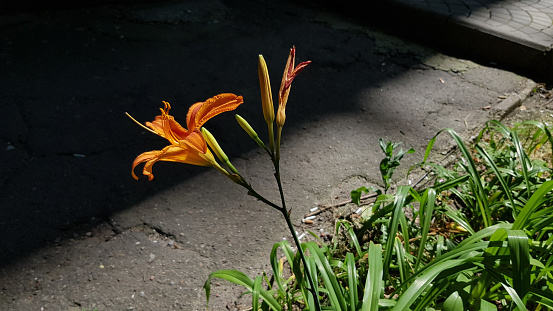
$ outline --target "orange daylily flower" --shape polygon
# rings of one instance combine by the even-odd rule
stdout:
[[[134,161],[132,165],[132,176],[136,179],[138,179],[134,172],[135,167],[140,164],[146,162],[143,170],[143,174],[148,176],[149,180],[153,180],[152,168],[154,163],[158,161],[165,161],[178,162],[201,166],[212,166],[228,176],[230,175],[225,169],[220,166],[207,146],[206,141],[200,130],[201,126],[210,119],[218,114],[236,109],[243,101],[242,96],[238,96],[230,93],[226,93],[218,95],[203,102],[199,102],[191,106],[188,112],[186,120],[187,129],[183,127],[169,114],[170,104],[166,102],[161,115],[157,116],[153,122],[146,122],[146,127],[133,119],[136,122],[149,131],[167,139],[171,144],[161,150],[157,150],[141,153]]]

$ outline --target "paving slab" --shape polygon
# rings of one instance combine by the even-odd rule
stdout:
[[[257,55],[265,55],[276,93],[290,47],[297,46],[297,61],[313,61],[296,79],[289,99],[281,156],[283,184],[298,232],[329,230],[321,221],[309,226],[302,224],[301,217],[314,205],[344,200],[355,186],[381,185],[377,167],[382,157],[378,139],[400,141],[418,152],[406,159],[406,165],[420,160],[429,139],[439,130],[449,126],[468,138],[488,120],[521,103],[515,100],[504,108],[503,100],[524,95],[534,82],[525,76],[446,54],[383,33],[311,3],[201,0],[105,6],[4,16],[0,25],[0,100],[3,111],[0,115],[0,184],[0,226],[3,232],[0,242],[0,310],[202,310],[206,307],[202,287],[211,270],[236,268],[253,277],[269,269],[268,257],[274,243],[290,238],[278,213],[262,205],[214,170],[175,163],[159,163],[154,166],[155,180],[133,180],[130,174],[131,162],[141,152],[163,148],[166,142],[137,126],[123,114],[129,111],[138,121],[152,121],[164,99],[172,104],[172,114],[182,122],[190,105],[220,93],[231,92],[244,96],[246,102],[237,110],[265,138],[257,73]],[[279,199],[269,161],[236,123],[232,114],[221,115],[206,124],[247,180],[271,200]],[[212,290],[212,310],[233,309],[240,290],[221,281]],[[436,153],[448,151],[452,144],[447,138],[439,139]]]
[[[551,82],[553,77],[553,56],[552,52],[553,42],[553,0],[526,1],[518,0],[480,0],[476,1],[462,0],[415,1],[407,0],[393,0],[387,1],[375,0],[368,3],[365,10],[359,10],[361,3],[357,1],[344,2],[339,6],[330,1],[324,2],[330,7],[371,25],[378,25],[397,34],[405,35],[414,40],[421,41],[450,54],[466,58],[477,59],[482,63],[507,69],[539,80]]]

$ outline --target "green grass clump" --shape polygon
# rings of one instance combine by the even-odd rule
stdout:
[[[314,280],[318,285],[314,296],[309,292],[304,269],[298,256],[286,241],[276,243],[270,256],[272,275],[259,276],[254,280],[233,270],[218,272],[210,277],[220,277],[245,286],[253,296],[253,310],[315,310],[313,296],[318,297],[323,310],[448,310],[553,310],[553,181],[551,177],[551,158],[553,142],[549,128],[543,123],[531,121],[523,123],[512,129],[496,121],[489,121],[472,147],[467,146],[453,129],[441,130],[428,144],[421,166],[432,170],[436,177],[432,186],[419,189],[408,186],[399,186],[395,194],[380,193],[372,208],[371,216],[363,220],[360,226],[345,220],[338,220],[335,232],[347,235],[347,242],[341,245],[335,240],[332,246],[321,242],[306,242],[301,245]],[[437,136],[443,132],[448,133],[455,141],[460,154],[459,162],[448,168],[427,161]],[[402,159],[403,151],[394,156],[394,149],[398,144],[381,144],[389,162]],[[390,185],[391,170],[381,170],[387,190]],[[354,201],[359,202],[358,197],[369,189],[364,187],[353,191]]]

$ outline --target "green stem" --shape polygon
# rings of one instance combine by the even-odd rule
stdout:
[[[282,130],[282,127],[278,127],[277,132],[276,147],[275,145],[276,151],[276,157],[275,159],[276,163],[279,163],[280,157],[280,146]]]
[[[284,209],[281,207],[277,205],[266,199],[255,191],[250,185],[246,184],[242,184],[247,190],[248,188],[248,195],[250,195],[258,199],[264,203],[282,212]]]
[[[275,148],[274,130],[273,123],[269,124],[268,124],[269,142],[269,146],[271,151],[271,155],[274,154]],[[272,158],[274,157],[272,156],[271,156]]]
[[[281,211],[285,219],[289,229],[292,234],[295,243],[299,254],[304,266],[304,270],[309,282],[310,288],[309,290],[313,296],[313,299],[315,303],[315,310],[320,311],[321,309],[320,303],[318,298],[316,294],[316,288],[313,280],[302,248],[296,232],[290,218],[290,212],[287,210],[281,181],[278,160],[273,160],[275,171],[275,178],[277,182],[280,194],[282,205]]]
[[[297,235],[294,227],[291,221],[288,213],[285,208],[281,210],[286,221],[290,231],[292,233],[294,241],[297,247],[299,254],[304,266],[304,270],[309,282],[310,288],[309,290],[313,296],[313,299],[315,303],[315,310],[320,311],[321,309],[320,303],[315,290],[315,285],[310,273],[304,253]]]
[[[308,291],[313,295],[313,299],[315,303],[315,311],[321,311],[320,302],[316,293],[316,285],[314,282],[302,248],[296,232],[290,218],[290,213],[287,209],[280,177],[279,162],[274,152],[274,139],[270,139],[271,150],[270,151],[266,149],[270,156],[273,162],[275,170],[275,179],[276,179],[280,195],[282,206],[279,206],[268,200],[254,190],[248,183],[244,181],[240,184],[248,190],[248,194],[258,199],[264,203],[274,208],[282,213],[284,217],[290,232],[291,232],[299,254],[303,264],[305,273],[309,283]],[[269,131],[272,132],[272,127],[269,125]],[[270,134],[270,138],[274,137]]]
[[[282,207],[277,205],[270,201],[265,198],[254,190],[249,184],[245,183],[241,184],[248,190],[248,194],[258,199],[264,203],[276,209],[282,213],[284,217],[290,232],[291,232],[295,243],[301,258],[310,288],[307,290],[310,291],[313,296],[315,304],[315,311],[321,311],[321,307],[315,289],[316,289],[315,284],[309,272],[309,268],[302,248],[296,232],[294,227],[291,221],[289,211],[287,211],[279,172],[278,163],[274,162],[276,171],[275,176],[278,186],[282,203]]]

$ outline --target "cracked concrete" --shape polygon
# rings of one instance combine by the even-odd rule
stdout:
[[[254,276],[268,269],[268,256],[273,244],[288,236],[278,213],[263,206],[214,170],[175,163],[161,163],[154,165],[155,180],[134,181],[129,173],[132,160],[142,152],[162,148],[167,143],[138,127],[123,115],[128,111],[139,121],[152,121],[164,99],[170,102],[177,120],[183,120],[189,105],[223,92],[234,92],[245,97],[245,103],[237,110],[265,137],[258,90],[257,55],[264,54],[276,88],[290,47],[297,46],[297,61],[314,61],[295,81],[288,106],[281,156],[283,184],[298,232],[327,230],[329,224],[318,220],[311,226],[302,225],[301,216],[314,205],[345,199],[351,190],[361,185],[380,184],[378,165],[382,157],[377,139],[404,141],[404,148],[414,147],[418,152],[405,158],[405,166],[420,160],[429,139],[440,129],[451,126],[467,137],[494,114],[487,106],[500,106],[505,94],[518,94],[527,87],[527,78],[505,71],[440,54],[427,48],[392,37],[332,14],[314,5],[261,1],[172,1],[160,4],[104,6],[66,11],[56,11],[9,17],[0,26],[0,62],[8,73],[0,77],[2,104],[8,113],[0,114],[0,158],[4,164],[0,169],[0,226],[4,231],[0,246],[0,310],[73,310],[77,308],[107,310],[202,310],[205,303],[202,286],[211,271],[235,268]],[[269,161],[228,114],[206,123],[247,181],[271,200],[279,199]],[[220,281],[212,290],[212,310],[223,310],[242,291]],[[451,144],[446,138],[438,140],[438,152],[448,149]]]

